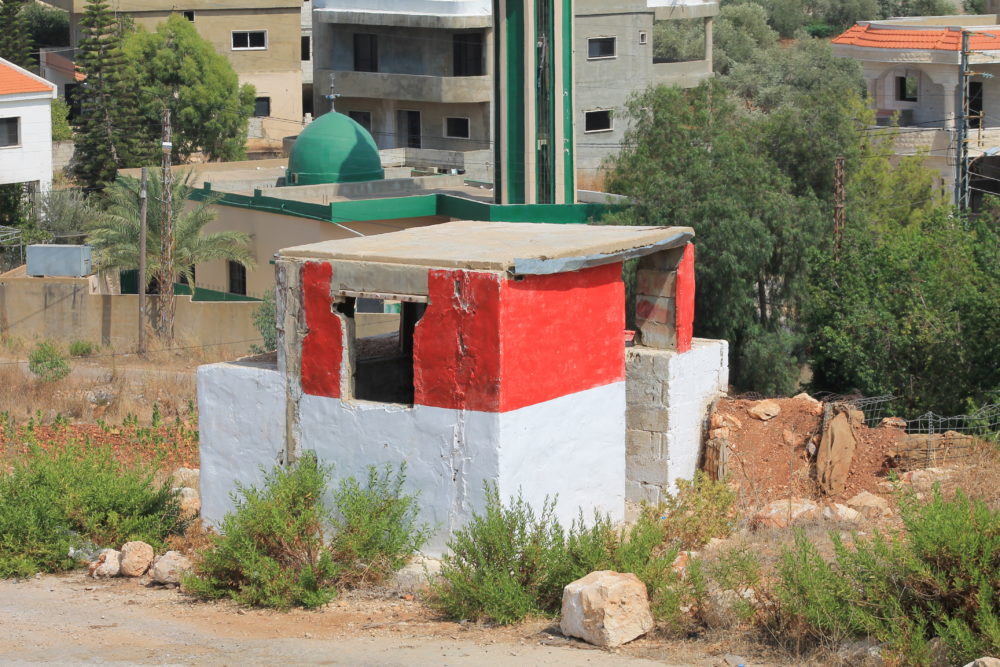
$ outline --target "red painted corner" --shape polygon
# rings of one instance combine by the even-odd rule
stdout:
[[[690,350],[692,341],[695,303],[695,245],[689,242],[685,247],[682,258],[677,270],[676,287],[676,319],[675,323],[677,344],[677,352],[682,353]]]
[[[303,301],[307,332],[302,341],[302,364],[301,377],[303,391],[307,394],[340,399],[340,373],[343,356],[343,332],[340,318],[332,312],[332,300],[330,289],[332,274],[332,264],[321,262],[306,262],[303,267],[302,285]]]

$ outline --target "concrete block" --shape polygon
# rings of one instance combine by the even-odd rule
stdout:
[[[638,270],[645,270],[668,271],[676,270],[683,255],[684,249],[684,245],[644,256],[639,259]]]
[[[633,481],[657,485],[666,485],[669,481],[667,460],[658,457],[654,458],[640,457],[631,457],[626,460],[626,479]]]
[[[651,321],[646,321],[639,325],[639,342],[644,346],[666,350],[675,350],[677,346],[677,337],[675,323],[659,323]]]
[[[636,294],[652,296],[671,297],[675,296],[676,284],[676,271],[667,271],[646,269],[644,270],[639,270],[636,275]]]
[[[428,267],[397,264],[387,264],[340,260],[331,262],[333,270],[331,283],[333,289],[391,294],[424,296],[428,294]]]
[[[650,407],[655,408],[664,406],[663,400],[663,384],[650,375],[626,374],[626,401],[629,406],[640,407]]]
[[[663,324],[674,323],[676,319],[676,307],[674,298],[650,296],[639,294],[636,298],[636,322],[638,327],[642,329],[643,324],[650,321]]]
[[[665,431],[668,427],[668,415],[667,410],[663,409],[655,408],[633,407],[629,406],[626,413],[626,428],[650,431]]]
[[[638,504],[643,503],[654,505],[660,503],[661,493],[658,486],[632,481],[626,481],[626,502]],[[636,517],[638,516],[638,512],[636,512]]]
[[[646,431],[630,429],[626,433],[626,459],[645,457],[646,458],[661,458],[661,453],[660,445],[661,441],[660,434],[656,434]]]

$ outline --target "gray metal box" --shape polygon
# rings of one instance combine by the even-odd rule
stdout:
[[[92,272],[92,248],[88,245],[71,245],[37,244],[27,246],[27,275],[32,276],[78,277],[89,276]]]

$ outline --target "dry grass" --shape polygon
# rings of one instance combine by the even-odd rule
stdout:
[[[214,544],[212,536],[217,534],[212,528],[204,526],[199,517],[189,524],[183,535],[167,537],[167,544],[169,549],[181,552],[189,556],[194,556]]]
[[[976,448],[967,464],[957,468],[954,473],[941,482],[942,491],[947,496],[953,495],[956,490],[962,490],[967,496],[983,500],[992,510],[1000,510],[1000,448],[994,443],[984,442],[980,447]]]

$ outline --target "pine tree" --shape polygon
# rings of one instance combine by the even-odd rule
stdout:
[[[122,29],[105,0],[89,0],[80,24],[81,34],[78,51],[77,66],[87,76],[80,94],[79,130],[76,141],[76,174],[89,190],[101,190],[113,181],[119,168],[133,165],[138,157],[134,111],[135,103],[126,74],[127,64],[122,47]]]
[[[27,0],[0,0],[0,53],[1,57],[21,67],[30,68],[34,66],[34,60],[31,53],[31,43],[27,20],[24,10]]]

